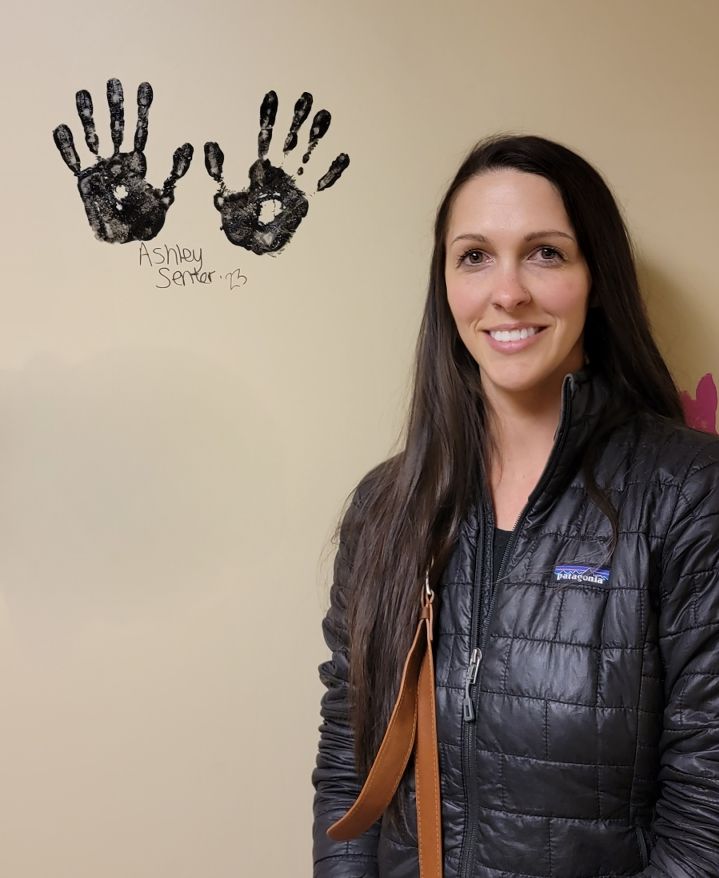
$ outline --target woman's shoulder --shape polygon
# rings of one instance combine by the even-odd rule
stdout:
[[[636,414],[633,420],[635,432],[641,445],[645,447],[652,446],[662,460],[675,461],[684,469],[688,469],[697,458],[707,462],[719,461],[719,435],[694,428],[688,425],[664,418],[648,412]]]
[[[648,487],[653,484],[659,485],[663,488],[672,487],[686,496],[692,493],[702,494],[713,489],[719,496],[719,435],[696,429],[687,425],[644,412],[636,414],[623,432],[625,441],[618,443],[624,447],[629,458],[628,464],[636,479],[640,479]]]
[[[719,515],[719,436],[646,412],[637,412],[613,432],[601,466],[605,486],[615,490],[630,517],[636,513],[642,517],[642,528],[649,527],[653,535],[662,537],[667,555],[672,553],[677,540],[692,540],[706,523],[714,534]]]

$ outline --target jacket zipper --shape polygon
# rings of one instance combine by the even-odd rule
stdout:
[[[474,833],[475,791],[472,779],[476,773],[474,769],[474,750],[475,736],[470,733],[477,728],[473,724],[476,716],[471,691],[476,682],[482,655],[481,646],[475,646],[471,652],[469,665],[465,677],[463,708],[463,719],[461,726],[462,775],[465,786],[465,820],[460,858],[459,877],[466,876],[471,877],[471,854],[474,844]],[[487,523],[493,518],[491,504],[486,509],[483,498],[482,503],[484,514],[482,518],[482,509],[478,509],[478,536],[473,583],[480,583],[480,588],[473,587],[470,633],[470,645],[477,643],[480,612],[483,571],[486,557],[491,566],[491,545],[488,552],[488,542],[487,533],[492,534]]]
[[[471,878],[476,818],[475,785],[476,768],[475,764],[476,712],[472,691],[477,685],[494,603],[496,588],[492,588],[493,570],[491,539],[494,520],[492,505],[491,501],[480,504],[480,515],[484,514],[484,519],[481,523],[482,535],[482,551],[476,551],[474,584],[478,583],[477,570],[481,570],[487,577],[479,579],[480,587],[473,590],[470,644],[478,644],[472,648],[469,665],[465,674],[461,750],[464,760],[463,775],[466,779],[465,790],[465,826],[460,861],[460,878]],[[559,425],[552,450],[542,475],[512,530],[512,534],[504,551],[497,576],[498,581],[502,575],[507,561],[514,549],[521,526],[553,473],[563,449],[569,421],[569,404],[574,384],[573,374],[569,374],[563,381]],[[489,603],[484,625],[480,627],[481,601],[485,580],[489,586]]]
[[[469,722],[474,721],[475,717],[474,708],[470,692],[470,687],[475,684],[478,670],[482,655],[480,647],[475,647],[472,651],[469,665],[465,676],[463,708],[463,718],[465,722]]]

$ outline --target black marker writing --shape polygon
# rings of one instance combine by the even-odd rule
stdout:
[[[178,245],[171,247],[167,245],[155,247],[151,250],[142,242],[139,249],[139,263],[141,267],[144,261],[150,265],[179,265],[196,262],[200,270],[203,266],[203,251],[201,247],[196,250]]]
[[[221,283],[231,290],[244,286],[249,278],[238,268],[224,273],[214,269],[204,270],[204,259],[203,248],[187,247],[176,244],[172,246],[164,245],[149,248],[142,242],[139,247],[139,256],[138,263],[140,267],[155,269],[158,281],[155,285],[155,289],[166,289],[170,287],[181,287],[200,286]]]

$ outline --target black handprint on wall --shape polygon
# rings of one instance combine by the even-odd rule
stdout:
[[[133,151],[120,152],[124,131],[123,89],[119,79],[110,79],[107,84],[107,96],[110,113],[113,154],[108,158],[98,157],[98,139],[94,123],[92,98],[87,90],[76,92],[76,104],[88,148],[98,158],[93,166],[83,169],[68,125],[60,124],[53,133],[55,143],[63,159],[75,176],[90,225],[99,240],[116,243],[148,240],[156,236],[163,226],[167,211],[174,200],[175,183],[188,171],[194,148],[187,142],[174,152],[172,169],[161,190],[155,188],[145,180],[147,166],[144,151],[148,129],[148,112],[153,99],[152,86],[146,82],[139,84],[137,96],[138,112]]]
[[[308,199],[295,183],[295,178],[265,158],[271,141],[278,103],[277,94],[272,90],[264,96],[260,112],[260,131],[258,139],[258,158],[249,169],[250,186],[239,192],[228,190],[223,178],[224,155],[217,142],[206,142],[205,147],[205,165],[210,176],[221,186],[214,197],[214,203],[221,216],[221,227],[230,241],[257,254],[276,252],[286,245],[308,211]],[[297,146],[297,131],[307,118],[312,107],[313,96],[304,91],[295,105],[291,126],[282,148],[285,156]],[[313,150],[329,128],[332,115],[324,109],[316,113],[312,122],[307,150],[302,158],[303,165],[308,161]],[[349,164],[349,155],[340,152],[316,186],[318,191],[328,188],[337,181]],[[304,172],[301,166],[297,171],[298,176]]]

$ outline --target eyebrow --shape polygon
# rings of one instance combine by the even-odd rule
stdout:
[[[568,238],[576,243],[575,239],[567,233],[559,230],[549,229],[545,230],[541,230],[529,233],[525,235],[523,240],[527,242],[544,237],[548,237],[553,235]],[[459,240],[470,239],[486,243],[489,239],[478,233],[467,233],[456,237],[451,243],[452,244]]]

